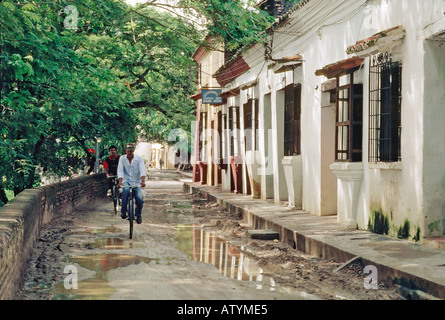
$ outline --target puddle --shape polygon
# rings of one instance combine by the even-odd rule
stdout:
[[[140,244],[136,244],[131,241],[127,240],[123,240],[119,238],[99,238],[92,242],[88,242],[84,244],[85,247],[90,248],[92,248],[114,250],[128,249],[135,248],[140,248],[145,247],[144,245]]]
[[[133,255],[120,254],[110,253],[100,253],[98,254],[94,254],[74,257],[69,259],[71,263],[72,262],[76,263],[85,268],[100,274],[105,273],[110,270],[125,267],[132,265],[143,263],[149,264],[154,261],[156,262],[159,260],[150,258]]]
[[[99,275],[98,277],[84,280],[78,282],[78,288],[69,290],[64,288],[64,283],[57,283],[53,290],[54,292],[51,300],[105,300],[109,298],[116,290],[110,286],[108,281]]]
[[[277,291],[294,294],[305,299],[321,299],[314,295],[287,287],[280,286],[276,284],[273,278],[265,274],[264,270],[252,259],[246,255],[247,251],[244,247],[236,247],[221,238],[194,225],[181,225],[177,227],[175,238],[179,250],[187,255],[189,259],[214,265],[223,276],[238,280],[254,282],[256,289],[261,290]]]
[[[149,264],[152,263],[158,263],[159,259],[155,259],[133,255],[106,253],[101,253],[99,254],[94,254],[74,257],[69,259],[69,263],[77,264],[84,268],[96,272],[95,276],[78,282],[78,289],[65,289],[64,283],[57,283],[54,288],[52,300],[103,300],[109,298],[116,290],[109,284],[107,272],[114,269],[123,268],[132,265],[137,265],[141,263]]]
[[[252,281],[258,281],[263,282],[264,278],[262,269],[251,259],[243,252],[244,248],[237,248],[233,246],[228,242],[200,228],[187,226],[179,226],[176,234],[177,248],[186,254],[189,259],[209,263],[217,267],[220,273],[227,277],[239,280]],[[266,282],[273,286],[274,281],[268,278]]]
[[[122,229],[120,229],[114,226],[108,226],[110,227],[100,228],[93,228],[78,232],[81,233],[86,233],[99,234],[114,233],[118,233],[122,232]]]

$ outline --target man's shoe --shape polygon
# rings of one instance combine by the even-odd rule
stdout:
[[[126,219],[127,218],[127,214],[125,213],[121,213],[121,217],[122,219]]]
[[[137,224],[141,224],[142,222],[142,217],[141,216],[137,216],[136,219]]]

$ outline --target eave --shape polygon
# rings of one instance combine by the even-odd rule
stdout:
[[[238,55],[235,59],[227,63],[217,70],[214,76],[222,88],[223,87],[250,69],[250,67],[241,55]]]
[[[405,30],[401,26],[397,26],[389,29],[387,29],[375,34],[372,36],[362,40],[357,41],[356,44],[347,47],[346,52],[348,54],[355,54],[358,56],[363,57],[374,53],[378,51],[386,51],[387,48],[393,46],[398,40],[400,43],[405,36]]]
[[[355,68],[360,67],[364,60],[363,58],[358,57],[354,57],[352,58],[351,58],[339,61],[332,64],[327,65],[324,67],[320,69],[316,70],[315,74],[318,76],[324,76],[328,78],[329,79],[339,76],[341,76],[349,72],[350,72],[350,70]]]

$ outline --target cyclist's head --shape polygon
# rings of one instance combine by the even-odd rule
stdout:
[[[133,143],[128,143],[126,146],[126,151],[134,151],[135,149],[135,147]]]
[[[126,151],[127,157],[128,155],[131,159],[133,157],[135,149],[135,147],[133,143],[130,143],[126,145]]]

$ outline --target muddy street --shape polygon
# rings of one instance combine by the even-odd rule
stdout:
[[[17,297],[21,300],[234,300],[293,300],[382,299],[389,300],[402,298],[382,282],[377,290],[363,288],[363,266],[354,264],[340,270],[336,270],[341,264],[334,261],[326,261],[302,254],[278,241],[253,240],[248,237],[248,226],[237,216],[232,215],[215,203],[209,202],[197,195],[183,193],[181,179],[189,179],[175,171],[163,170],[150,170],[141,225],[135,224],[135,239],[129,239],[128,221],[121,219],[120,214],[115,215],[111,198],[100,199],[77,208],[69,214],[54,220],[43,229],[28,264],[27,276]]]

